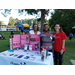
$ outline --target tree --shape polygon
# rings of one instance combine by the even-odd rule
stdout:
[[[48,15],[49,11],[49,9],[18,9],[19,17],[21,14],[22,16],[25,11],[29,14],[34,15],[34,14],[38,14],[38,12],[41,12],[41,33],[43,30],[43,26],[45,22],[45,15]],[[9,14],[10,14],[11,10],[10,8],[10,10],[6,9],[5,10],[5,11],[2,15],[6,16],[5,17]],[[9,13],[7,13],[8,11]],[[9,22],[9,24],[10,24],[10,23]]]
[[[43,26],[45,22],[45,15],[48,15],[49,11],[49,9],[36,9],[38,10],[34,9],[24,9],[26,10],[28,14],[34,14],[32,13],[37,14],[40,10],[41,14],[41,33],[43,30]],[[23,10],[22,9],[22,11],[23,11]]]
[[[14,19],[15,26],[16,24],[17,26],[20,22],[18,18]]]
[[[49,23],[50,27],[54,29],[54,25],[58,23],[62,26],[64,32],[65,32],[68,36],[71,31],[73,26],[75,26],[75,20],[74,22],[75,18],[75,9],[56,9],[54,13],[52,13],[51,20],[50,18]]]
[[[25,23],[29,24],[30,26],[33,25],[33,19],[25,19]]]
[[[0,21],[0,24],[4,24],[4,22],[2,21]]]
[[[10,16],[8,25],[13,26],[14,26],[15,22],[14,24],[14,20],[12,16],[11,18]]]

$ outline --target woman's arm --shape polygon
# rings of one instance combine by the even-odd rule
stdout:
[[[63,40],[62,43],[62,48],[66,47],[65,46],[65,40]]]
[[[62,40],[62,48],[60,52],[62,56],[63,53],[63,50],[65,46],[65,40]]]

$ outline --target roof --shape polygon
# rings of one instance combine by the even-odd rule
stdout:
[[[23,27],[23,25],[24,24],[20,23],[16,26],[19,27],[19,26]]]
[[[75,27],[72,27],[73,30]]]
[[[0,24],[2,26],[6,26],[8,25]]]
[[[28,27],[30,26],[27,24],[23,24],[23,26]]]
[[[15,26],[6,26],[9,27],[17,27]]]

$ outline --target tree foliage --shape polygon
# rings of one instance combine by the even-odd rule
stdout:
[[[16,25],[20,24],[19,23],[19,19],[18,18],[14,19],[15,26]]]
[[[15,20],[14,18],[15,24],[13,25],[18,25],[20,23],[25,24],[29,24],[30,26],[34,24],[38,24],[39,27],[41,25],[41,21],[38,21],[38,17],[37,19],[31,18],[33,19],[23,19],[19,20],[17,17]]]
[[[75,9],[56,9],[53,15],[53,12],[50,20],[49,19],[49,24],[52,29],[54,29],[54,25],[58,23],[62,26],[64,32],[65,32],[68,36],[71,31],[73,26],[75,26],[75,20],[74,22],[75,18]]]
[[[14,20],[12,16],[11,18],[10,16],[8,25],[13,26],[14,26],[15,22],[14,24]]]
[[[18,9],[18,12],[19,16],[24,14],[26,10],[27,13],[32,15],[37,14],[39,17],[38,12],[41,12],[41,17],[40,15],[41,19],[40,17],[41,21],[41,33],[43,30],[43,26],[45,22],[45,16],[48,15],[49,11],[49,9]],[[5,9],[4,13],[3,11],[2,14],[3,15],[6,17],[10,14],[12,9]],[[10,21],[9,24],[10,25],[11,25]],[[16,10],[16,9],[15,8],[15,10]],[[21,20],[21,22],[22,22],[22,21]]]
[[[2,21],[0,21],[0,24],[4,24],[4,22]]]

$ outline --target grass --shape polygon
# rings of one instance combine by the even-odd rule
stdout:
[[[0,40],[0,52],[2,52],[11,48],[8,47],[9,43],[9,34],[10,36],[11,32],[0,32],[3,36],[4,38],[5,36],[6,40]],[[19,34],[19,32],[14,32],[14,34]]]
[[[75,60],[75,39],[73,37],[71,41],[68,39],[66,39],[66,47],[64,48],[66,48],[65,52],[63,56],[63,62],[64,60],[63,65],[72,65],[70,61],[70,59],[71,59]],[[2,35],[6,38],[8,39],[4,40],[0,40],[0,52],[2,52],[9,49],[8,44],[9,46],[9,36],[10,32],[1,32]],[[16,32],[15,33],[16,35]]]
[[[73,37],[71,41],[68,39],[70,38],[66,39],[66,45],[65,49],[66,47],[65,52],[63,57],[64,63],[63,61],[63,65],[71,65],[70,59],[71,59],[75,60],[75,39]]]

